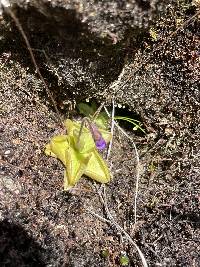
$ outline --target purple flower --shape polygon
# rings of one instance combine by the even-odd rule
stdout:
[[[95,141],[96,146],[98,150],[102,150],[106,148],[106,143],[104,139],[102,138],[99,140]]]
[[[91,132],[97,148],[98,150],[102,150],[106,148],[106,142],[103,138],[102,135],[98,129],[95,124],[91,123],[89,126]]]

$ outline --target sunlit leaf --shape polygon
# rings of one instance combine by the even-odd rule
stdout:
[[[78,140],[81,124],[77,122],[74,122],[69,119],[65,121],[65,125],[67,129],[67,135],[61,135],[53,137],[49,144],[47,144],[45,151],[46,155],[52,156],[58,158],[62,162],[65,167],[64,176],[64,190],[68,190],[76,184],[82,176],[84,174],[92,179],[101,183],[106,183],[110,181],[111,175],[106,163],[98,152],[94,141],[91,132],[84,126],[82,132],[80,136],[80,140]],[[102,136],[105,137],[105,140],[109,141],[111,137],[110,133],[102,129]]]

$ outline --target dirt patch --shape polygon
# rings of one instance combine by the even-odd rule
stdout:
[[[43,89],[43,85],[38,78],[26,53],[23,59],[20,48],[22,41],[19,34],[12,43],[11,37],[16,30],[6,19],[3,26],[2,53],[0,60],[0,96],[1,100],[0,149],[0,162],[1,166],[0,181],[0,266],[113,266],[120,266],[120,257],[125,254],[129,257],[129,266],[142,266],[141,260],[135,248],[116,227],[101,218],[108,219],[108,215],[99,195],[102,188],[84,176],[71,192],[63,192],[63,167],[57,160],[44,155],[44,147],[53,136],[63,131],[59,126],[58,119]],[[187,59],[186,53],[178,68],[177,61],[169,61],[175,57],[176,51],[172,51],[173,41],[170,45],[170,56],[163,55],[155,64],[141,70],[141,81],[137,87],[141,89],[136,91],[138,78],[134,83],[130,82],[130,91],[125,87],[120,101],[120,94],[116,96],[117,103],[122,103],[128,108],[123,111],[128,114],[128,109],[133,110],[132,102],[137,104],[136,109],[138,115],[143,121],[147,134],[142,136],[134,132],[123,123],[122,126],[136,144],[140,159],[140,177],[137,204],[137,222],[135,226],[134,205],[137,161],[133,143],[115,128],[113,143],[109,164],[112,168],[113,180],[106,188],[106,193],[109,211],[117,223],[122,226],[142,251],[149,266],[199,266],[200,244],[199,216],[200,198],[199,188],[200,182],[199,150],[200,146],[198,123],[199,102],[197,89],[198,61],[197,53],[191,63],[190,43],[186,48],[184,44],[193,37],[197,40],[196,21],[191,29],[189,25],[183,37],[176,47],[183,51],[188,50],[190,55]],[[52,68],[42,63],[43,57],[39,57],[40,67],[55,97],[63,119],[67,117],[63,109],[63,94],[72,106],[76,77],[82,73],[82,80],[79,80],[76,99],[85,86],[94,85],[89,94],[86,90],[82,97],[91,97],[97,90],[98,84],[101,84],[99,92],[114,79],[110,71],[106,78],[106,67],[102,72],[96,69],[95,76],[90,76],[95,65],[94,60],[100,50],[105,52],[105,59],[101,63],[110,61],[107,52],[102,48],[97,52],[92,53],[89,69],[83,58],[76,64],[69,60],[60,69],[54,68],[57,63],[53,62]],[[55,39],[51,41],[47,34],[36,41],[36,31],[32,31],[32,43],[39,44],[38,40],[43,40],[47,47],[56,50]],[[162,61],[164,65],[162,82],[156,90],[152,82]],[[80,118],[76,110],[69,111],[69,106],[64,106],[71,118]],[[71,86],[68,93],[62,88],[63,76]],[[81,53],[87,58],[86,48],[91,46],[90,38]],[[113,56],[110,67],[117,64],[115,52],[111,50]],[[124,61],[123,59],[115,69],[116,78]],[[142,50],[138,50],[135,56],[136,64]],[[190,91],[184,91],[184,84],[192,86]],[[66,65],[70,66],[62,77],[62,71]],[[85,84],[84,75],[89,72],[88,79]],[[56,54],[55,58],[60,66],[60,59]],[[137,99],[133,97],[133,92],[138,92]],[[185,79],[184,83],[180,86],[183,75]],[[97,80],[95,86],[93,82],[97,75]],[[66,49],[61,43],[62,52]],[[183,55],[177,52],[178,59]],[[58,76],[55,75],[55,70],[59,70]],[[192,63],[194,68],[188,71]],[[143,6],[143,1],[136,1]],[[130,74],[130,67],[126,73]],[[171,100],[171,107],[167,106]],[[148,11],[149,5],[145,5]]]

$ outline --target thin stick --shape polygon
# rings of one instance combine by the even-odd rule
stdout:
[[[140,257],[143,265],[144,267],[148,267],[148,265],[143,253],[142,252],[138,246],[133,240],[130,236],[121,226],[116,223],[113,223],[113,221],[108,220],[97,214],[92,211],[91,211],[87,209],[85,210],[87,211],[91,214],[95,216],[99,219],[110,224],[110,225],[114,225],[120,232],[124,234],[124,235],[127,239],[136,249],[137,250]]]
[[[36,70],[41,80],[42,81],[45,88],[46,92],[51,100],[52,103],[56,112],[58,118],[61,125],[62,127],[63,125],[63,123],[59,112],[55,101],[41,73],[38,66],[34,55],[32,50],[28,39],[18,19],[15,15],[10,8],[11,7],[5,7],[5,8],[7,12],[11,17],[14,21],[25,42],[28,50],[30,54],[31,58],[31,59]]]
[[[135,152],[136,156],[136,184],[135,189],[134,206],[134,213],[135,225],[137,221],[137,200],[138,196],[139,182],[140,175],[139,170],[140,165],[139,154],[136,146],[132,138],[120,127],[116,121],[114,121],[114,123],[121,132],[132,142]],[[108,116],[110,116],[110,115],[106,107],[104,107],[105,110]]]
[[[77,141],[77,147],[79,147],[80,142],[80,138],[83,130],[84,124],[86,120],[86,118],[83,118],[81,124],[78,136]]]
[[[136,183],[135,190],[134,207],[134,211],[135,225],[137,221],[137,202],[138,194],[139,184],[140,172],[139,174],[140,168],[140,164],[138,151],[136,146],[133,140],[119,125],[115,122],[118,129],[130,140],[131,140],[132,144],[133,144],[136,156],[136,162],[137,160],[136,169]]]
[[[109,157],[111,152],[113,140],[114,132],[114,128],[115,124],[114,122],[115,108],[115,104],[114,99],[113,97],[112,106],[112,111],[111,120],[112,118],[111,125],[111,139],[109,145],[106,159],[108,160]]]
[[[104,184],[103,185],[103,197],[102,195],[97,189],[97,191],[101,200],[102,204],[103,204],[107,215],[109,219],[110,220],[108,220],[97,214],[89,210],[90,213],[98,218],[103,221],[115,226],[117,230],[119,230],[136,249],[137,250],[142,262],[144,267],[148,267],[148,265],[143,253],[127,232],[115,221],[108,208],[107,201],[106,192],[106,188]]]
[[[93,132],[93,127],[96,125],[92,126],[92,124],[93,124],[88,117],[84,117],[82,120],[81,125],[78,136],[77,142],[76,146],[77,144],[77,148],[79,147],[81,135],[83,131],[83,129],[85,122],[87,123],[90,131],[93,137],[94,141],[95,141],[94,133]],[[99,134],[101,135],[100,132]]]
[[[131,140],[132,144],[133,144],[136,156],[136,182],[135,189],[134,206],[134,213],[135,225],[137,221],[137,204],[138,192],[139,186],[140,170],[140,164],[138,151],[136,146],[133,140],[119,125],[115,122],[118,129],[130,140]]]
[[[103,222],[108,223],[109,223],[110,225],[111,221],[103,217],[91,210],[87,208],[85,208],[86,211],[95,216],[100,220]]]
[[[89,213],[95,216],[102,221],[105,222],[109,223],[110,225],[114,225],[116,228],[117,229],[126,236],[127,240],[135,247],[138,252],[141,259],[144,267],[148,267],[146,260],[141,250],[140,249],[127,232],[115,221],[108,208],[106,193],[106,187],[104,183],[103,186],[103,195],[97,190],[98,193],[102,203],[103,203],[106,213],[109,219],[109,220],[103,217],[88,209],[86,209]],[[114,100],[113,98],[112,105],[112,112],[111,119],[112,117],[111,127],[111,131],[112,137],[109,146],[107,154],[107,159],[108,161],[112,147],[112,143],[114,131],[114,127],[116,124],[114,120],[115,110],[115,105]],[[136,187],[138,192],[138,186],[139,176],[137,176],[138,178],[136,182]],[[104,108],[105,110],[108,115],[110,116],[105,106]],[[137,196],[136,194],[135,204],[136,206],[136,202]],[[136,218],[136,207],[135,209],[135,218]],[[137,159],[138,158],[139,160],[139,156],[137,152]],[[135,147],[136,151],[137,151],[136,146]],[[96,189],[98,188],[95,185]],[[136,219],[135,219],[135,223],[136,223]]]
[[[86,121],[90,126],[91,123],[89,118],[88,117],[84,117],[82,120],[79,132],[76,145],[78,146],[76,147],[79,147],[81,135],[83,131],[83,128]]]
[[[93,118],[99,117],[98,116],[102,109],[105,103],[104,101],[102,104],[101,102],[101,104],[98,109],[97,109],[93,115]]]
[[[97,189],[99,196],[103,204],[107,215],[109,219],[110,220],[108,220],[101,216],[88,209],[86,209],[89,213],[95,216],[99,219],[110,224],[110,225],[114,225],[116,228],[117,229],[124,234],[131,244],[134,245],[139,254],[142,261],[144,267],[148,267],[146,260],[143,254],[140,249],[127,232],[115,221],[108,208],[106,193],[106,188],[104,184],[103,185],[103,197],[102,195]],[[107,156],[107,160],[109,158],[112,146],[112,139],[113,139],[115,120],[114,122],[115,106],[114,100],[113,98],[112,105],[113,103],[112,116],[111,114],[112,118],[111,130],[112,138],[110,142],[108,151]],[[109,114],[107,110],[105,106],[104,108],[109,116]]]

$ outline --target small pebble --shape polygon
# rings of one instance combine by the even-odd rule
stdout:
[[[6,150],[4,153],[6,155],[8,155],[12,152],[10,150]]]

